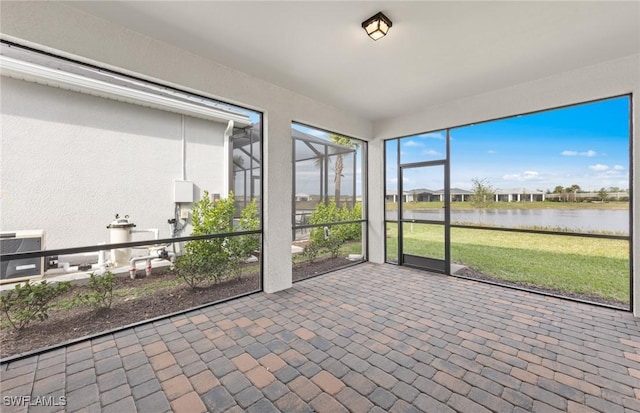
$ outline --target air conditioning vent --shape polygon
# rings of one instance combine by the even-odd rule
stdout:
[[[44,273],[44,257],[9,260],[3,260],[0,264],[0,283],[7,283],[21,281],[28,279],[42,277]],[[8,254],[22,252],[26,252],[39,251],[44,249],[44,231],[40,230],[32,230],[30,231],[20,231],[0,233],[0,254]]]

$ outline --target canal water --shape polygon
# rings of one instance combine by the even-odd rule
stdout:
[[[485,210],[451,210],[451,222],[472,225],[484,225],[515,228],[520,227],[543,227],[563,229],[578,232],[597,232],[602,231],[613,232],[617,234],[629,234],[629,210],[593,209],[487,209]],[[444,220],[444,209],[439,210],[413,210],[405,211],[404,219]],[[397,219],[397,211],[387,211],[387,220],[393,220]]]

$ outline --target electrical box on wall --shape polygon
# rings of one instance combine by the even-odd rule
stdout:
[[[174,203],[193,203],[193,182],[189,181],[176,180],[174,183]]]

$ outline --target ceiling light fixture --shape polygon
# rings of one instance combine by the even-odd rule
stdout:
[[[392,27],[392,23],[390,19],[381,12],[378,13],[365,21],[362,24],[363,29],[366,31],[370,38],[376,41],[383,37],[387,34],[390,27]]]

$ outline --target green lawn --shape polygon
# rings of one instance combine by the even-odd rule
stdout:
[[[588,294],[629,304],[629,242],[624,240],[614,240],[540,234],[532,234],[457,228],[451,228],[451,255],[452,263],[462,264],[504,280],[522,282],[544,287],[554,288],[569,293]],[[418,255],[442,257],[442,226],[413,224],[413,232],[405,226],[404,249]],[[387,224],[387,260],[397,261],[397,224]]]

